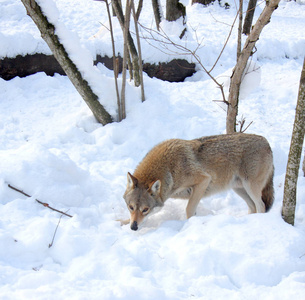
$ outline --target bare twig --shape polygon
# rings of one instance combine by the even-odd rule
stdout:
[[[101,26],[103,26],[107,31],[111,31],[110,30],[106,25],[101,22],[99,22]],[[97,1],[98,0],[96,0],[96,1]]]
[[[213,72],[212,71],[215,67],[220,59],[220,58],[222,55],[225,49],[232,34],[233,29],[238,16],[238,13],[237,13],[232,24],[230,25],[226,24],[226,23],[220,22],[229,26],[231,26],[229,33],[225,42],[215,62],[211,69],[210,68],[209,72]],[[212,16],[216,22],[219,22],[219,21],[216,20],[213,16],[212,14]]]
[[[226,109],[225,109],[220,105],[217,103],[225,103],[227,105],[229,104],[227,103],[222,100],[211,100],[214,102],[224,111],[226,112]]]
[[[253,121],[252,121],[247,125],[245,129],[243,129],[244,126],[246,122],[246,119],[242,116],[240,121],[238,121],[238,122],[240,126],[240,130],[238,130],[242,133],[243,133],[252,125]]]
[[[44,207],[48,207],[48,208],[61,214],[72,218],[72,216],[66,213],[56,209],[50,206],[48,205],[50,204],[41,201],[37,199],[35,199],[38,203],[43,205]],[[23,191],[17,188],[12,186],[13,185],[8,184],[8,187],[28,197],[33,197]]]
[[[51,243],[50,242],[49,247],[50,249],[53,245],[56,233],[60,223],[61,219],[63,215],[61,215],[59,219],[58,223],[55,230]]]
[[[32,270],[36,271],[36,272],[40,270],[43,266],[42,264],[36,267],[33,267]]]
[[[181,51],[181,52],[177,54],[184,55],[191,55],[197,62],[206,73],[213,81],[221,91],[222,96],[223,100],[224,103],[229,104],[226,100],[223,85],[216,80],[215,77],[212,76],[211,71],[208,71],[201,61],[200,57],[196,53],[199,48],[202,45],[198,44],[195,50],[192,50],[180,44],[175,43],[166,33],[161,27],[159,32],[153,29],[145,27],[144,25],[140,24],[141,28],[146,31],[149,35],[151,37],[144,37],[149,44],[149,40],[153,40],[159,42],[161,46],[167,50],[167,52],[171,50],[165,47],[172,46],[179,51]],[[153,46],[155,45],[150,44]]]
[[[241,127],[240,132],[244,133],[252,124],[253,122],[252,120],[243,131]]]

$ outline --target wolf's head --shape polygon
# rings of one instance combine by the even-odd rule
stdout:
[[[129,173],[127,175],[127,187],[123,197],[124,197],[126,203],[131,215],[130,222],[130,226],[132,230],[137,230],[139,224],[143,222],[144,218],[151,213],[154,208],[163,206],[163,202],[162,202],[160,197],[161,181],[157,180],[151,183],[149,187],[147,188],[135,177]]]

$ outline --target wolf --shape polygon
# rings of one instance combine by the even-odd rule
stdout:
[[[268,142],[264,137],[255,134],[236,133],[210,136],[191,140],[173,139],[167,140],[152,148],[136,168],[133,175],[128,172],[127,177],[127,186],[123,197],[130,212],[130,220],[126,220],[125,224],[130,222],[130,228],[136,231],[146,217],[157,207],[161,208],[166,200],[170,198],[188,199],[186,210],[187,219],[194,216],[198,205],[202,198],[230,189],[234,190],[247,203],[250,213],[263,213],[268,211],[272,206],[274,198],[273,179],[274,170],[272,150]]]

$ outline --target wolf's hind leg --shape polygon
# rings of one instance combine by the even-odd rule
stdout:
[[[240,187],[242,188],[233,188],[234,191],[247,203],[248,207],[248,212],[249,214],[254,213],[256,213],[256,208],[255,204],[244,188]]]
[[[206,176],[202,176],[202,180],[197,184],[192,187],[192,191],[191,196],[189,199],[186,209],[186,213],[188,219],[189,218],[195,215],[196,209],[200,201],[203,197],[206,190],[210,182],[210,177]]]
[[[250,184],[249,182],[243,184],[243,185],[247,193],[250,197],[254,203],[256,208],[256,212],[259,213],[264,213],[266,212],[266,208],[264,203],[262,199],[262,187],[259,185],[255,183]]]

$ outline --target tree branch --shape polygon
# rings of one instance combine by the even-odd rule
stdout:
[[[151,37],[144,37],[144,38],[148,43],[154,47],[156,47],[149,42],[149,40],[153,40],[159,42],[161,46],[167,50],[169,52],[174,52],[166,47],[171,46],[172,46],[179,51],[183,52],[181,53],[177,53],[177,52],[174,54],[183,55],[191,55],[201,67],[217,86],[221,91],[222,97],[224,103],[228,104],[226,100],[223,85],[216,80],[215,77],[212,76],[211,71],[208,71],[201,61],[200,57],[199,57],[196,52],[200,47],[200,43],[194,51],[180,44],[175,43],[166,33],[161,27],[160,30],[161,31],[157,31],[140,24],[141,28],[147,32],[150,36]],[[163,51],[159,48],[156,48],[160,51]],[[160,38],[158,40],[156,36]],[[164,53],[166,53],[165,50]]]
[[[273,12],[278,6],[279,0],[270,0],[266,5],[263,11],[260,15],[257,21],[249,35],[246,41],[242,51],[239,56],[231,77],[229,97],[228,100],[229,104],[227,114],[226,127],[226,131],[228,134],[236,132],[236,119],[238,108],[239,92],[243,74],[247,64],[247,62],[258,39],[265,25],[269,23],[271,16]]]
[[[50,206],[48,205],[50,204],[41,201],[37,199],[35,199],[38,203],[43,205],[43,206],[48,208],[61,214],[72,218],[72,216],[66,213],[56,209]],[[9,184],[8,183],[8,187],[28,197],[33,197],[23,191]]]
[[[61,215],[59,219],[58,223],[55,229],[51,243],[50,242],[49,247],[50,249],[53,245],[54,241],[57,231],[58,228],[62,217],[64,215]]]

